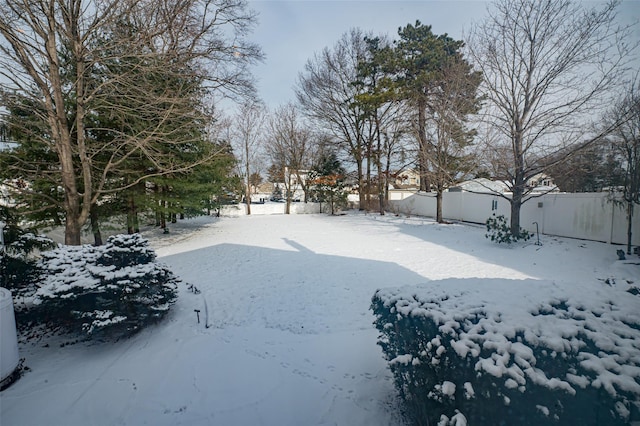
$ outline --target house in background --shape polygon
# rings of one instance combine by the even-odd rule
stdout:
[[[484,178],[478,178],[466,181],[465,181],[448,189],[448,192],[460,192],[464,191],[478,193],[497,193],[499,194],[509,192],[508,186],[502,181],[494,181]]]
[[[419,172],[413,169],[409,169],[401,172],[397,172],[391,175],[395,177],[391,184],[394,189],[420,189],[420,177]]]
[[[541,173],[539,173],[527,180],[527,187],[550,186],[554,186],[552,178],[545,174]]]
[[[494,180],[490,180],[485,178],[477,178],[471,180],[465,181],[448,189],[449,192],[459,192],[464,191],[478,193],[495,193],[499,194],[511,192],[510,187],[507,182]],[[559,192],[558,188],[554,183],[551,177],[541,173],[526,181],[527,190],[538,193]]]
[[[551,177],[543,173],[539,173],[527,180],[526,184],[527,188],[535,192],[559,192],[558,188]]]

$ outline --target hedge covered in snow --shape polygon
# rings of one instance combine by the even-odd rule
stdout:
[[[4,247],[4,250],[0,249],[0,286],[11,290],[14,297],[27,297],[34,292],[40,275],[38,270],[36,258],[31,255],[35,252],[49,250],[57,246],[52,240],[44,236],[31,233],[22,233]]]
[[[566,285],[534,280],[478,279],[450,280],[429,282],[423,286],[385,289],[376,292],[371,302],[380,336],[379,342],[388,361],[409,419],[415,424],[463,424],[465,420],[474,425],[516,424],[521,425],[569,424],[592,425],[623,425],[640,419],[640,298],[610,287],[594,285]]]
[[[133,333],[145,325],[164,316],[176,299],[178,280],[167,267],[156,262],[155,252],[148,246],[148,242],[138,234],[111,236],[103,246],[63,246],[43,253],[37,268],[42,272],[39,286],[33,297],[34,310],[39,318],[56,323],[71,331],[76,331],[90,335],[104,334],[119,336]]]

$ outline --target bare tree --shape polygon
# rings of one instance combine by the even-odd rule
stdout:
[[[254,15],[246,12],[244,0],[106,0],[4,0],[0,5],[0,87],[4,96],[19,96],[34,105],[34,114],[43,124],[37,142],[57,156],[58,166],[47,170],[52,182],[63,189],[63,200],[49,199],[50,203],[59,203],[65,215],[65,243],[80,244],[80,231],[100,197],[138,184],[148,177],[183,172],[210,158],[190,163],[176,163],[170,149],[158,149],[159,143],[180,144],[179,150],[186,152],[190,141],[178,141],[177,135],[193,134],[193,125],[206,127],[207,115],[203,102],[207,95],[225,90],[230,94],[246,94],[251,88],[251,78],[246,67],[261,56],[260,49],[244,40],[254,21]],[[93,144],[89,129],[90,115],[97,109],[112,111],[116,122],[125,123],[131,120],[149,119],[148,124],[137,128],[111,129],[113,140],[109,145]],[[136,158],[144,158],[152,164],[148,173],[126,182],[117,180],[119,171]],[[158,77],[170,75],[172,84],[164,86]],[[21,170],[24,174],[43,172],[26,166]],[[190,82],[181,86],[180,79]]]
[[[232,128],[232,138],[237,154],[238,165],[241,169],[241,176],[243,176],[245,191],[246,211],[247,215],[251,215],[251,196],[252,178],[258,169],[259,158],[262,153],[261,146],[264,140],[265,125],[266,119],[266,112],[263,105],[255,102],[247,102],[242,105],[233,119]]]
[[[289,214],[295,182],[302,185],[305,193],[305,202],[307,195],[306,184],[301,172],[310,170],[313,157],[312,132],[301,120],[300,114],[295,106],[290,103],[277,108],[272,114],[269,121],[269,130],[266,143],[266,150],[274,166],[280,168],[284,179],[286,206],[286,213]]]
[[[365,42],[365,34],[359,29],[353,29],[343,35],[332,49],[326,48],[307,62],[304,71],[299,75],[295,90],[297,99],[306,115],[318,123],[338,141],[356,167],[359,191],[360,209],[365,208],[364,161],[367,156],[367,114],[356,100],[356,96],[362,93],[362,88],[354,84],[358,79],[358,66],[367,53],[367,46]]]
[[[511,205],[511,231],[515,236],[520,234],[520,206],[530,198],[530,189],[526,187],[526,181],[551,165],[546,159],[557,153],[558,149],[576,145],[587,146],[589,141],[597,140],[602,134],[585,135],[591,115],[596,115],[607,102],[607,97],[620,82],[629,49],[625,44],[626,31],[615,26],[617,1],[609,2],[601,8],[586,9],[582,4],[568,0],[497,0],[489,10],[489,18],[473,28],[468,43],[472,59],[484,76],[484,90],[487,100],[489,123],[500,136],[500,147],[495,147],[495,151],[500,153],[499,175],[507,180],[512,196],[497,194],[507,199]]]
[[[614,149],[624,164],[622,198],[627,211],[627,254],[632,254],[632,227],[635,205],[640,203],[640,86],[638,78],[629,88],[624,98],[619,101],[608,117],[609,122],[617,123],[622,119],[622,124],[611,134]]]
[[[393,110],[386,114],[380,124],[380,131],[382,139],[382,145],[379,160],[381,164],[382,172],[384,179],[383,185],[384,197],[385,202],[389,200],[389,189],[391,182],[391,178],[411,167],[415,166],[415,160],[416,156],[413,147],[415,144],[410,129],[411,127],[410,120],[405,118],[410,116],[411,112],[406,103],[401,102],[399,103],[393,103]]]

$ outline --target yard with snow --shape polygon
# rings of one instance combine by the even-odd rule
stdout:
[[[378,341],[371,304],[377,289],[390,300],[406,291],[401,287],[416,286],[409,294],[426,299],[430,294],[442,301],[428,315],[439,315],[443,324],[460,309],[481,309],[500,325],[490,329],[497,349],[527,359],[526,348],[501,346],[500,333],[523,332],[562,348],[578,323],[565,321],[559,330],[549,316],[527,316],[522,313],[559,307],[547,304],[554,299],[567,310],[582,308],[590,333],[622,350],[605,363],[589,360],[600,387],[616,390],[640,388],[640,342],[632,335],[618,336],[608,317],[629,324],[633,333],[640,321],[640,298],[626,291],[640,284],[639,257],[619,262],[615,246],[602,243],[541,236],[541,246],[531,242],[502,246],[486,240],[482,226],[461,224],[440,225],[426,218],[350,214],[342,216],[308,215],[245,216],[236,218],[201,218],[178,222],[167,235],[154,228],[143,233],[164,263],[183,280],[178,300],[164,321],[118,343],[68,343],[68,336],[21,338],[19,350],[27,370],[20,379],[0,394],[1,425],[402,425],[397,391]],[[496,369],[517,387],[532,377],[497,362],[484,361],[481,366],[490,372]],[[456,346],[462,355],[477,349],[470,331]],[[575,376],[575,382],[552,382],[553,386],[580,386],[585,379]],[[188,283],[201,291],[197,294],[188,289]]]

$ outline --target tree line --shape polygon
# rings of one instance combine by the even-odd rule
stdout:
[[[567,0],[495,0],[485,19],[472,27],[464,42],[434,31],[420,21],[400,27],[395,38],[352,28],[332,46],[312,55],[295,81],[295,101],[269,111],[254,96],[249,66],[263,57],[259,48],[245,39],[256,19],[241,0],[111,0],[107,2],[42,0],[35,2],[5,0],[0,7],[0,70],[6,131],[19,147],[0,153],[0,176],[13,191],[17,205],[33,220],[65,224],[66,243],[79,244],[80,229],[89,222],[97,233],[100,221],[116,215],[127,217],[127,229],[134,232],[139,211],[154,211],[159,221],[189,212],[196,214],[241,191],[249,214],[252,189],[265,177],[283,184],[288,210],[293,182],[302,185],[306,199],[335,200],[348,182],[358,193],[361,208],[374,209],[384,215],[390,182],[405,169],[418,170],[421,191],[433,192],[437,200],[437,221],[442,221],[442,192],[463,180],[482,176],[505,181],[511,193],[504,196],[511,204],[511,232],[520,233],[520,206],[536,195],[526,183],[539,173],[551,174],[566,191],[622,187],[630,216],[638,199],[638,103],[637,76],[629,75],[636,46],[631,26],[617,25],[618,0],[594,7]],[[240,100],[236,114],[225,115],[217,102],[222,95]]]
[[[465,42],[434,33],[431,27],[418,21],[400,28],[395,39],[354,28],[308,60],[295,85],[296,103],[301,122],[313,130],[315,145],[336,152],[352,171],[361,207],[384,212],[387,190],[395,172],[410,168],[418,170],[421,191],[433,192],[437,200],[437,221],[442,222],[442,193],[451,186],[471,177],[488,177],[505,182],[509,194],[495,193],[511,203],[511,233],[520,235],[520,205],[539,195],[527,182],[541,174],[550,174],[567,192],[629,188],[635,175],[634,154],[629,152],[628,144],[637,144],[638,117],[633,113],[637,100],[637,77],[631,74],[638,44],[633,35],[634,26],[617,24],[618,0],[592,8],[568,0],[516,1],[497,0],[489,7],[487,19],[472,27]],[[288,169],[313,168],[313,156],[307,147],[308,159],[300,158],[287,162]],[[265,146],[272,150],[279,137],[265,131]],[[273,168],[278,162],[272,154],[269,159]]]
[[[80,244],[81,230],[89,222],[99,244],[101,238],[99,223],[111,217],[126,215],[129,232],[139,229],[137,212],[153,209],[162,225],[171,216],[209,208],[212,194],[221,194],[230,183],[229,173],[234,161],[228,144],[217,136],[214,97],[219,96],[248,96],[252,91],[252,78],[248,67],[262,56],[259,47],[247,41],[246,37],[255,19],[242,0],[113,0],[105,1],[83,0],[3,0],[0,4],[0,97],[10,138],[18,144],[17,148],[3,151],[0,156],[0,176],[21,216],[37,222],[65,225],[65,244]]]

